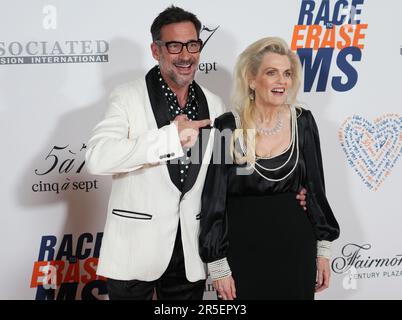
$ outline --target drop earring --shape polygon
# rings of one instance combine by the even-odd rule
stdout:
[[[251,85],[249,87],[250,91],[249,89],[249,98],[252,102],[255,98],[255,87]]]

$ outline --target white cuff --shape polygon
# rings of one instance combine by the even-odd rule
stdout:
[[[323,257],[329,259],[330,259],[331,255],[331,242],[329,241],[323,240],[321,241],[317,241],[317,257]]]
[[[211,278],[213,281],[230,276],[231,274],[232,276],[231,270],[226,258],[221,258],[223,259],[217,260],[207,264],[208,268]]]
[[[160,147],[159,151],[162,156],[166,154],[166,155],[170,154],[170,160],[184,156],[183,148],[181,144],[179,135],[178,128],[172,121],[170,124],[161,128],[165,133],[164,139],[160,141],[159,147]]]

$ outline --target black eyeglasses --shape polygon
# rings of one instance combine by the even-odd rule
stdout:
[[[200,39],[198,40],[191,40],[186,43],[181,42],[177,41],[171,41],[167,42],[159,40],[154,41],[159,45],[165,45],[167,49],[167,51],[171,54],[178,54],[182,52],[184,46],[186,47],[188,52],[191,53],[197,53],[201,51],[202,47],[202,40]]]

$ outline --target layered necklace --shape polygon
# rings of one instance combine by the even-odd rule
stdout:
[[[275,168],[268,168],[261,165],[257,160],[251,165],[256,172],[264,179],[273,182],[278,182],[283,180],[290,176],[293,172],[297,166],[299,158],[299,144],[297,119],[296,110],[294,106],[290,106],[291,116],[291,141],[290,145],[291,151],[286,161],[282,164]],[[293,155],[296,148],[296,158],[295,163],[291,170],[286,174],[280,178],[276,179],[270,178],[262,174],[261,170],[269,172],[273,172],[282,169],[290,161]],[[275,127],[269,130],[273,131],[277,125]],[[278,132],[281,129],[277,129]],[[277,122],[278,124],[278,119]],[[258,127],[257,130],[258,132]],[[276,133],[271,133],[274,134]]]

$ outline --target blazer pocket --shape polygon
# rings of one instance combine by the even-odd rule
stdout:
[[[152,219],[152,215],[150,214],[142,213],[131,211],[117,209],[113,209],[112,212],[112,214],[122,217],[126,218],[144,220],[150,220]]]

